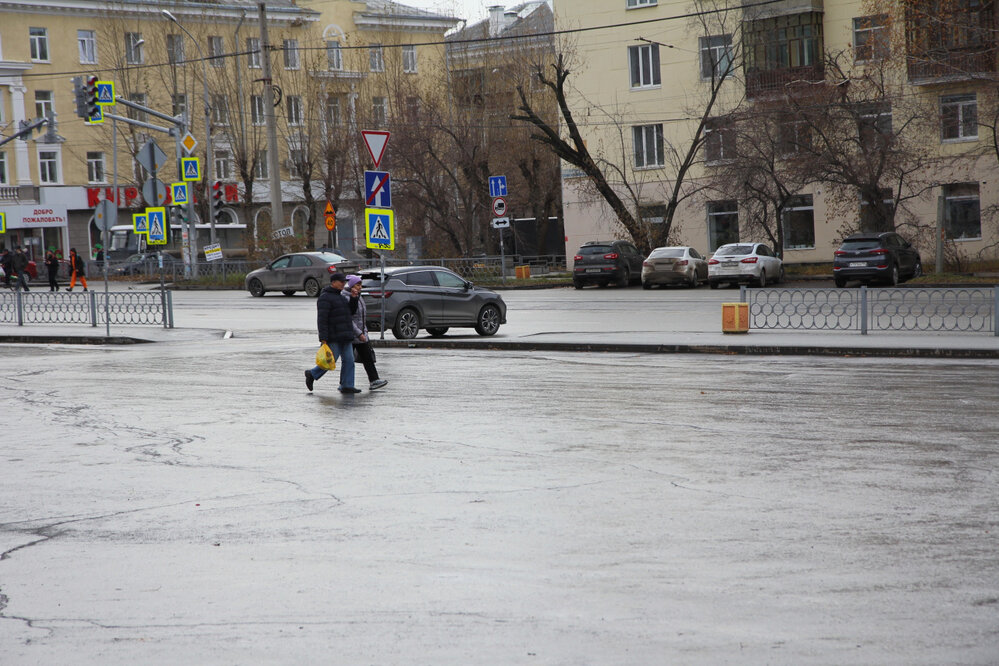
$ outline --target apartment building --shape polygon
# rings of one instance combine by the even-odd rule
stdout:
[[[117,161],[111,121],[91,125],[77,116],[71,77],[92,75],[114,82],[118,96],[167,115],[185,117],[205,173],[225,184],[225,209],[215,229],[224,246],[246,251],[281,225],[291,225],[303,246],[327,243],[326,229],[314,224],[334,186],[320,168],[320,147],[328,151],[350,145],[354,168],[337,185],[347,222],[339,240],[353,247],[357,234],[350,223],[352,210],[359,210],[356,186],[343,181],[357,174],[356,136],[360,120],[377,124],[393,111],[377,90],[397,71],[413,78],[435,70],[431,62],[443,62],[443,47],[421,45],[440,41],[458,20],[381,0],[276,1],[265,5],[271,53],[262,48],[258,3],[236,0],[212,3],[182,2],[122,2],[109,4],[80,0],[44,4],[14,0],[0,6],[0,140],[16,131],[21,121],[56,113],[57,129],[0,145],[0,210],[6,213],[7,231],[0,245],[25,245],[37,259],[50,246],[66,254],[69,247],[94,248],[101,236],[94,222],[94,206],[102,199],[118,199],[118,222],[130,224],[132,214],[149,205],[142,198],[142,186],[152,175],[136,164],[134,154],[152,138],[170,157],[155,177],[166,183],[179,181],[174,154],[175,138],[146,126],[117,121]],[[262,72],[268,54],[274,81],[284,220],[269,220],[269,179]],[[209,235],[204,181],[195,187],[199,249]],[[105,111],[143,123],[166,127],[171,124],[141,110],[118,105]],[[211,164],[207,164],[206,100],[213,152]],[[168,249],[179,250],[176,239]]]
[[[590,152],[611,167],[604,170],[639,222],[636,243],[647,248],[664,224],[671,224],[668,239],[710,252],[726,242],[752,239],[770,243],[791,263],[828,262],[843,235],[860,229],[895,228],[918,245],[927,266],[936,255],[936,237],[942,232],[947,259],[994,258],[999,232],[992,212],[999,201],[996,151],[992,147],[997,65],[993,2],[955,3],[945,15],[933,3],[886,3],[875,12],[873,3],[835,0],[788,0],[754,3],[700,3],[684,6],[652,0],[554,0],[556,28],[572,31],[571,107]],[[563,183],[567,255],[585,241],[629,235],[580,170],[564,164]]]

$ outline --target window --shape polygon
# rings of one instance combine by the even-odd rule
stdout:
[[[859,230],[863,232],[873,232],[885,228],[887,222],[893,221],[895,204],[892,190],[888,188],[881,188],[879,194],[882,206],[879,210],[878,206],[872,206],[869,198],[862,193],[860,197],[860,223]]]
[[[747,72],[769,72],[791,68],[810,67],[820,63],[822,46],[822,12],[807,12],[799,14],[783,15],[771,18],[751,21],[744,28],[744,44]]]
[[[9,181],[7,171],[7,167],[6,152],[0,152],[0,184],[7,184]]]
[[[460,289],[467,289],[467,284],[464,279],[448,271],[434,271],[433,273],[437,283],[441,288]]]
[[[661,85],[660,72],[659,47],[657,43],[628,47],[629,61],[631,76],[631,88],[637,88]]]
[[[377,125],[383,125],[386,123],[387,113],[387,102],[385,97],[381,97],[375,96],[372,101],[372,121]]]
[[[287,124],[290,126],[301,126],[303,123],[303,119],[302,98],[299,96],[288,96],[286,101],[287,111]]]
[[[342,50],[339,42],[335,40],[326,41],[326,46],[328,66],[329,70],[334,71],[340,71],[343,67]]]
[[[969,240],[980,239],[982,235],[981,230],[979,183],[965,183],[944,186],[944,195],[946,208],[945,215],[945,232],[948,238],[955,240]]]
[[[883,142],[892,136],[892,112],[890,103],[870,104],[860,106],[858,110],[858,130],[860,141],[865,142],[878,140]]]
[[[142,64],[144,61],[144,42],[141,33],[131,32],[125,32],[125,60],[127,64]]]
[[[811,133],[808,121],[796,119],[790,114],[780,118],[777,128],[777,154],[783,157],[790,156],[803,151],[811,146]]]
[[[37,118],[42,118],[47,117],[50,112],[54,112],[53,92],[51,91],[35,90],[35,113]]]
[[[232,177],[232,165],[231,156],[228,151],[216,149],[213,154],[214,162],[214,176],[216,180],[230,180]]]
[[[220,68],[225,67],[224,53],[225,55],[224,39],[220,36],[208,36],[208,45],[209,57],[211,58],[210,63],[213,67]]]
[[[409,96],[405,98],[405,113],[407,122],[414,124],[418,121],[420,110],[420,101],[419,97],[413,96]]]
[[[251,37],[246,39],[247,63],[247,68],[261,68],[262,66],[260,48],[260,39],[258,38]]]
[[[169,64],[179,64],[185,62],[183,36],[178,34],[167,34],[166,39],[167,58]]]
[[[876,15],[853,18],[853,40],[855,61],[870,61],[883,59],[888,55],[889,43],[889,33],[886,28],[887,14]]]
[[[257,126],[261,126],[265,124],[265,109],[263,97],[259,95],[251,95],[251,123]]]
[[[402,53],[403,71],[406,73],[417,73],[417,66],[416,45],[402,45]]]
[[[734,159],[736,155],[736,134],[734,128],[727,124],[726,119],[712,119],[706,124],[704,139],[705,160],[709,163]]]
[[[79,55],[79,62],[82,64],[97,64],[96,37],[95,32],[91,30],[77,30],[77,34]]]
[[[58,169],[58,153],[55,151],[39,151],[38,155],[39,159],[40,183],[54,184],[59,182]]]
[[[305,160],[305,154],[303,150],[299,149],[293,149],[289,151],[289,171],[291,176],[295,178],[301,178],[301,168]]]
[[[267,150],[260,150],[256,152],[253,174],[256,179],[266,179],[269,177],[268,160]]]
[[[374,44],[369,47],[369,67],[371,72],[384,72],[384,57],[382,44]]]
[[[708,217],[708,226],[709,252],[713,252],[721,246],[739,241],[739,231],[738,208],[737,201],[717,201],[708,203],[707,213]]]
[[[283,41],[283,48],[284,68],[288,70],[296,70],[300,68],[300,53],[297,39],[287,39]]]
[[[104,152],[92,152],[88,151],[86,155],[87,163],[88,182],[93,183],[105,183]]]
[[[187,94],[176,94],[172,96],[172,115],[176,117],[183,114],[186,115],[187,111]]]
[[[815,247],[814,216],[812,195],[799,195],[790,198],[783,211],[784,249],[810,249]]]
[[[29,27],[30,51],[30,57],[32,61],[49,61],[49,52],[47,32],[47,28],[41,28]]]
[[[666,210],[666,206],[661,204],[653,204],[651,205],[639,205],[638,210],[639,216],[644,222],[652,224],[661,224],[665,222]]]
[[[661,124],[633,126],[633,138],[635,158],[635,168],[642,168],[664,166],[663,137],[663,128]]]
[[[410,273],[405,275],[405,284],[412,286],[434,286],[435,282],[431,271],[417,271],[419,272]]]
[[[964,140],[977,138],[978,134],[977,109],[976,93],[958,95],[942,96],[940,101],[943,140]]]
[[[224,126],[229,125],[230,117],[228,106],[227,97],[222,94],[214,94],[211,96],[212,118],[213,124]]]
[[[326,121],[329,126],[339,126],[343,124],[342,116],[343,108],[340,95],[329,94],[327,98],[326,103]]]
[[[710,80],[718,76],[726,76],[732,73],[732,38],[730,34],[704,37],[699,38],[700,68],[701,79]]]
[[[629,9],[641,7],[651,6],[655,6],[657,4],[657,0],[626,0],[626,8]]]

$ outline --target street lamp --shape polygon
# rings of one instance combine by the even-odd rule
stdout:
[[[203,181],[206,185],[204,189],[207,198],[207,185],[212,182],[211,172],[214,167],[211,131],[211,111],[208,88],[206,59],[199,43],[195,38],[178,20],[168,9],[162,9],[161,14],[180,28],[190,38],[197,48],[201,57],[203,73],[203,95],[206,135],[206,163],[203,177]],[[209,198],[210,238],[212,245],[216,242],[215,220],[211,208],[211,203]],[[196,267],[197,259],[196,239],[197,233],[195,224],[195,231],[190,242],[195,244],[192,250],[192,261]],[[188,221],[193,225],[193,219]]]

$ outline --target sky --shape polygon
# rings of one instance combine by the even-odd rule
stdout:
[[[487,7],[497,5],[511,6],[515,4],[519,4],[518,0],[396,0],[403,4],[465,19],[473,23],[485,18],[487,14]]]

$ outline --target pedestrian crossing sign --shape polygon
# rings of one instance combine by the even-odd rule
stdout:
[[[105,105],[110,106],[115,104],[114,81],[96,81],[96,103],[99,105]]]
[[[94,111],[93,115],[92,115],[84,120],[84,123],[88,125],[100,124],[104,122],[103,109],[105,108],[102,106],[97,106]]]
[[[374,249],[395,250],[394,217],[394,209],[365,208],[366,247]]]
[[[187,204],[189,202],[188,193],[188,186],[186,182],[179,183],[171,183],[171,195],[172,203],[175,205]]]
[[[200,159],[196,157],[186,157],[181,159],[182,181],[201,181]]]
[[[167,243],[167,239],[166,230],[167,226],[166,219],[166,209],[162,207],[147,208],[146,213],[148,228],[147,238],[150,245],[158,244],[162,245]]]
[[[0,233],[6,233],[6,214],[1,212],[0,213]]]
[[[136,234],[144,234],[148,233],[147,217],[145,213],[134,213],[132,217],[133,221],[133,229]]]

